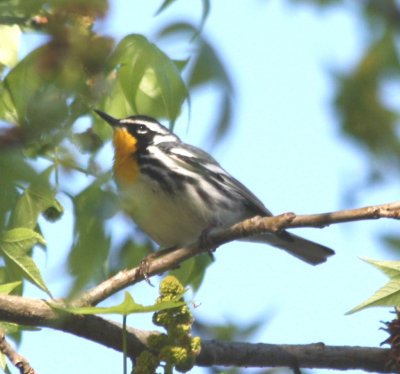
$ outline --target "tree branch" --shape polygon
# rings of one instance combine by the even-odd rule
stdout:
[[[21,374],[37,374],[37,372],[32,368],[27,359],[22,356],[10,345],[6,339],[4,331],[0,331],[0,350],[10,361],[16,368],[18,368]]]
[[[202,342],[202,350],[196,361],[196,365],[203,366],[217,365],[222,366],[261,367],[273,367],[284,366],[296,368],[361,369],[367,371],[384,372],[390,372],[386,365],[390,350],[379,348],[336,346],[326,346],[322,343],[303,345],[285,345],[263,344],[237,343],[213,341],[206,340]],[[93,315],[76,315],[60,313],[57,309],[51,308],[49,303],[42,300],[24,298],[19,296],[0,295],[0,320],[27,325],[48,327],[70,333],[90,340],[122,352],[122,329],[121,325]],[[127,341],[128,353],[132,358],[138,355],[146,346],[148,337],[154,332],[128,328]]]
[[[321,228],[333,224],[363,220],[377,219],[381,218],[400,219],[400,201],[388,204],[372,206],[349,210],[309,215],[296,215],[292,213],[287,213],[271,217],[256,217],[245,220],[226,229],[218,229],[212,230],[207,238],[207,243],[195,243],[191,246],[177,249],[166,253],[161,256],[150,256],[147,260],[147,275],[152,276],[174,268],[187,259],[200,253],[209,251],[223,244],[236,240],[267,232],[277,232],[281,230],[290,228],[311,227]],[[144,279],[140,266],[132,269],[121,271],[84,294],[73,303],[77,306],[96,305],[111,295],[130,285],[134,284]]]
[[[325,368],[342,370],[357,369],[372,372],[388,372],[392,371],[386,365],[389,350],[380,348],[337,346],[327,346],[323,343],[319,343],[303,345],[296,345],[255,344],[231,342],[207,341],[202,346],[202,351],[196,362],[199,366],[207,366],[218,365],[225,366],[268,367],[279,367],[283,366],[295,369],[304,368]]]
[[[62,302],[51,301],[51,303],[41,300],[11,295],[0,295],[0,320],[30,326],[37,326],[48,327],[82,337],[122,352],[122,334],[121,325],[111,321],[92,315],[82,315],[68,314],[60,311],[63,306]],[[129,328],[128,333],[127,346],[130,353],[135,356],[141,352],[146,348],[147,339],[151,332]],[[58,306],[60,308],[52,308],[51,305]]]

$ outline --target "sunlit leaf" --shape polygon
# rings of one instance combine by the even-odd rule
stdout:
[[[381,271],[387,275],[390,279],[388,283],[387,283],[368,299],[348,312],[350,314],[372,306],[388,306],[386,307],[400,306],[400,261],[379,261],[367,259],[363,260],[367,262],[374,266]]]
[[[64,308],[69,312],[79,314],[117,314],[126,315],[138,313],[142,313],[153,312],[166,309],[175,308],[184,305],[185,303],[181,301],[171,301],[159,302],[152,305],[146,306],[136,303],[131,295],[126,291],[124,301],[120,304],[115,306],[107,307],[90,307],[68,308]]]
[[[0,285],[0,294],[9,294],[17,287],[21,285],[21,282],[19,281],[15,281],[17,282],[14,282],[3,284]]]
[[[184,101],[187,97],[187,92],[179,71],[174,62],[155,45],[151,43],[141,35],[133,34],[127,36],[118,44],[111,60],[111,65],[116,68],[117,79],[128,102],[131,108],[133,113],[150,114],[155,117],[167,118],[173,123],[181,111],[181,107]]]
[[[16,25],[10,26],[4,25],[0,25],[0,72],[1,70],[1,65],[8,67],[12,67],[17,63],[18,57],[19,43],[21,32],[20,28]]]
[[[50,292],[42,278],[40,271],[29,254],[28,253],[34,245],[38,243],[45,244],[44,239],[36,232],[28,228],[24,228],[15,228],[4,232],[0,238],[0,252],[10,261],[21,270],[25,277],[34,284],[50,295]]]

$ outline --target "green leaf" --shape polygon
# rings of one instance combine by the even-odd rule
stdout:
[[[212,84],[220,95],[220,99],[215,103],[219,113],[212,127],[210,134],[207,138],[208,143],[212,139],[212,145],[221,140],[228,132],[232,124],[231,118],[232,118],[233,99],[234,91],[232,81],[223,62],[215,48],[203,36],[198,36],[195,40],[197,54],[191,58],[191,67],[188,76],[188,87],[192,90],[203,86]],[[173,36],[179,37],[183,34],[192,34],[195,30],[190,24],[184,23],[174,23],[161,30],[159,37]]]
[[[113,116],[120,118],[124,118],[132,115],[134,111],[128,99],[125,95],[123,90],[119,79],[110,78],[111,82],[108,90],[108,94],[104,97],[101,105],[100,106],[105,112],[109,113],[113,113]],[[112,130],[110,126],[104,124],[104,121],[97,116],[94,116],[94,122],[93,127],[95,132],[100,136],[103,141],[109,139],[112,133]]]
[[[146,306],[136,303],[131,295],[126,291],[124,301],[120,304],[115,306],[107,307],[88,307],[68,308],[62,309],[69,312],[77,314],[117,314],[126,315],[138,313],[142,313],[153,312],[166,309],[175,308],[184,305],[185,303],[181,301],[175,301],[159,302],[152,305]]]
[[[116,69],[117,78],[125,97],[134,113],[150,114],[155,117],[168,118],[173,123],[181,111],[181,107],[188,94],[178,68],[174,62],[155,45],[149,42],[143,35],[132,34],[125,37],[118,45],[111,59],[112,68]],[[108,112],[108,107],[104,109]]]
[[[52,217],[59,217],[63,213],[63,209],[60,203],[55,198],[55,191],[50,184],[49,179],[54,169],[54,166],[49,166],[40,176],[38,180],[31,184],[31,186],[26,189],[18,201],[12,216],[11,227],[26,227],[32,229],[36,227],[39,214],[45,212],[52,214]]]
[[[155,15],[158,15],[167,8],[174,2],[177,0],[164,0],[164,1],[160,6],[158,10],[156,11]]]
[[[202,15],[200,24],[194,35],[195,38],[200,32],[201,32],[208,17],[210,10],[210,1],[208,0],[202,0]],[[177,0],[164,0],[164,1],[158,9],[154,15],[158,15],[166,9],[173,3]]]
[[[202,30],[207,19],[210,11],[210,1],[208,0],[202,0],[203,11],[202,14],[201,22],[199,27],[199,31],[201,31]]]
[[[390,279],[388,283],[381,288],[373,295],[368,299],[348,312],[346,314],[350,314],[372,306],[386,306],[391,307],[400,305],[400,261],[379,261],[368,259],[362,259],[368,263],[369,263],[377,268],[387,275]]]
[[[24,331],[40,331],[41,329],[35,326],[31,326],[21,325],[15,323],[5,322],[0,322],[0,329],[6,332],[6,334],[10,335],[11,334],[15,334]]]
[[[0,285],[0,294],[10,294],[14,289],[22,284],[22,282],[18,281],[14,282],[13,282]]]
[[[71,292],[73,294],[77,292],[89,282],[93,280],[97,282],[103,279],[106,275],[104,271],[104,266],[106,262],[110,247],[110,236],[104,231],[104,222],[116,213],[116,197],[114,193],[110,191],[106,191],[101,188],[103,183],[100,179],[95,182],[73,198],[75,213],[74,236],[73,246],[68,259],[71,272],[75,277],[75,282]]]
[[[152,242],[149,240],[139,243],[136,242],[130,238],[128,238],[119,245],[113,247],[113,251],[110,256],[110,272],[113,273],[119,272],[121,268],[132,268],[140,265],[141,261],[143,261],[143,258],[151,252],[154,246]]]
[[[212,263],[212,258],[207,254],[203,254],[190,259],[181,264],[177,270],[173,270],[169,273],[177,278],[184,285],[190,285],[194,292],[198,290],[204,278],[207,267]]]
[[[67,101],[71,96],[67,89],[63,89],[58,86],[65,77],[57,70],[62,68],[55,63],[49,64],[48,60],[54,57],[54,46],[50,41],[49,43],[33,51],[18,63],[8,74],[4,80],[0,94],[0,114],[12,122],[17,123],[26,131],[26,135],[32,143],[38,143],[35,147],[39,147],[44,143],[49,142],[53,144],[61,140],[60,135],[68,117],[68,106]],[[71,73],[75,71],[70,69]]]
[[[37,232],[27,228],[15,228],[4,232],[0,238],[0,250],[5,257],[21,270],[24,276],[30,281],[48,294],[51,294],[42,278],[40,271],[31,257],[27,254],[36,243],[46,244],[44,240]]]
[[[370,183],[383,179],[391,174],[386,171],[391,167],[396,171],[400,154],[400,148],[397,131],[398,125],[398,107],[388,104],[386,98],[392,95],[385,92],[386,87],[394,82],[398,85],[400,64],[397,45],[397,33],[393,27],[386,27],[378,37],[373,37],[371,42],[355,68],[345,74],[336,74],[337,88],[336,98],[334,103],[339,114],[340,125],[344,134],[369,151],[374,158],[374,162],[369,164],[372,177]]]

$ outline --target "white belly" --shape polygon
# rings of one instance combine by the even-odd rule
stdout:
[[[123,208],[141,229],[162,247],[167,247],[185,245],[190,244],[197,240],[202,231],[210,225],[214,218],[207,215],[207,210],[203,208],[199,202],[190,201],[189,196],[185,193],[173,196],[160,190],[157,184],[151,185],[142,181],[138,181],[134,186],[128,190],[122,191],[122,200]]]
[[[142,175],[130,189],[121,190],[123,208],[143,231],[163,248],[188,245],[197,240],[205,229],[215,226],[227,227],[248,217],[240,197],[233,200],[220,194],[218,198],[220,205],[213,201],[205,203],[193,186],[189,185],[184,189],[173,194],[163,191],[158,183]],[[209,184],[205,183],[201,185],[203,189],[209,188],[209,194],[216,193]]]

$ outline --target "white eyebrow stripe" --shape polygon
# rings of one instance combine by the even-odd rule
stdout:
[[[170,133],[170,131],[160,124],[156,122],[151,121],[144,119],[135,119],[127,118],[122,120],[121,121],[122,124],[134,125],[135,126],[142,125],[146,126],[149,130],[156,133],[165,135]]]

